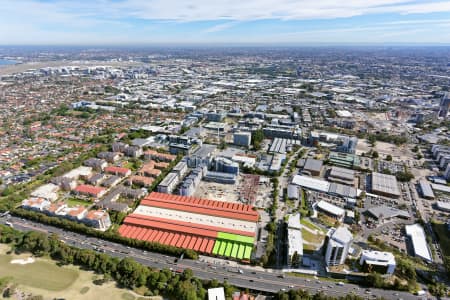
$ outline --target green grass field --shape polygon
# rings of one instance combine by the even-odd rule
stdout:
[[[317,234],[317,235],[314,234],[307,230],[303,229],[302,230],[302,238],[306,241],[311,242],[309,243],[320,244],[324,239],[324,235]]]
[[[314,224],[310,221],[306,219],[302,218],[300,221],[302,225],[303,225],[313,230],[318,230],[324,233],[326,233],[326,230]]]
[[[91,205],[92,203],[90,202],[75,198],[69,198],[64,201],[66,202],[68,206],[72,207],[73,206],[81,205],[82,206],[86,206],[84,207]]]
[[[51,263],[43,261],[37,261],[31,264],[22,265],[16,264],[10,264],[11,256],[5,255],[0,255],[0,277],[6,277],[4,276],[12,277],[14,282],[33,287],[45,289],[51,291],[61,291],[66,289],[79,277],[78,271],[59,267]]]

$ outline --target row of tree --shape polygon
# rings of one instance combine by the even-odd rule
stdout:
[[[122,287],[131,289],[144,287],[148,288],[147,295],[162,295],[170,299],[184,299],[188,300],[205,299],[207,292],[206,288],[216,287],[219,285],[217,281],[203,281],[193,277],[192,270],[188,269],[176,274],[167,269],[157,270],[141,265],[134,260],[128,257],[121,259],[113,257],[87,249],[80,249],[69,246],[59,241],[58,236],[53,234],[48,236],[40,232],[31,231],[26,233],[22,233],[8,227],[0,226],[0,241],[3,242],[13,243],[17,252],[30,252],[37,256],[49,256],[63,265],[68,264],[74,264],[104,275],[105,278],[114,279]],[[234,288],[226,283],[224,285],[228,297],[230,297]]]
[[[12,244],[17,252],[30,252],[37,256],[48,256],[62,265],[73,264],[103,275],[104,280],[114,279],[122,287],[131,289],[138,288],[146,290],[145,296],[161,295],[168,299],[187,300],[207,299],[207,289],[223,286],[227,300],[236,288],[225,282],[220,284],[216,279],[208,280],[201,280],[193,276],[192,270],[188,269],[176,273],[168,269],[157,270],[140,264],[128,257],[121,259],[87,249],[80,249],[62,243],[57,235],[53,234],[48,236],[41,232],[32,231],[23,233],[6,226],[0,225],[0,242]],[[275,295],[275,299],[284,300],[298,300],[302,299],[321,300],[356,300],[364,299],[353,295],[337,298],[320,293],[313,295],[303,290],[291,290],[287,292],[281,291]]]
[[[94,229],[83,224],[74,222],[63,218],[53,217],[44,214],[19,208],[10,212],[14,215],[41,223],[64,229],[69,231],[91,236],[102,239],[126,245],[132,247],[139,248],[160,253],[171,254],[169,255],[180,256],[183,252],[186,258],[194,259],[198,259],[198,253],[192,250],[179,248],[173,246],[165,245],[159,243],[137,240],[124,237],[121,236],[115,232],[111,231],[102,232]],[[118,216],[118,218],[122,218],[122,216]]]

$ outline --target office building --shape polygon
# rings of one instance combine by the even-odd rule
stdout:
[[[353,237],[350,231],[345,227],[340,227],[338,228],[332,228],[327,234],[327,244],[325,256],[325,261],[328,266],[333,266],[340,265],[344,263],[347,257],[349,250],[351,244],[353,240]]]
[[[233,143],[238,146],[247,147],[249,147],[251,144],[251,133],[249,132],[237,132],[233,134]]]
[[[382,274],[387,274],[391,275],[395,272],[396,264],[395,258],[393,254],[389,252],[374,251],[368,250],[363,250],[359,263],[363,268],[364,271],[369,272],[376,272]]]

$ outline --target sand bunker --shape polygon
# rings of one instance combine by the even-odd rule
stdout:
[[[10,264],[22,264],[20,265],[30,264],[35,262],[35,259],[31,257],[30,257],[26,259],[17,259],[11,260]]]

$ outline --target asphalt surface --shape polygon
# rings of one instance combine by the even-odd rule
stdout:
[[[418,299],[420,298],[409,293],[370,288],[370,293],[365,288],[354,284],[345,283],[342,287],[334,282],[318,279],[290,276],[282,278],[282,274],[279,270],[267,269],[262,271],[250,266],[240,266],[243,273],[239,273],[237,268],[231,266],[225,262],[216,265],[202,259],[198,260],[181,259],[178,263],[174,263],[174,257],[133,248],[119,244],[63,230],[59,228],[38,223],[11,216],[7,219],[0,217],[0,223],[4,224],[7,220],[12,223],[14,228],[21,231],[40,231],[48,234],[53,233],[58,234],[61,240],[67,244],[80,248],[91,249],[119,258],[130,257],[142,264],[154,268],[161,269],[165,268],[171,269],[175,272],[180,272],[188,268],[192,270],[195,276],[201,279],[215,279],[222,283],[226,279],[230,284],[242,288],[269,293],[275,293],[281,290],[298,289],[304,289],[312,293],[322,291],[328,295],[341,296],[351,293],[370,299],[380,297],[387,299]]]

